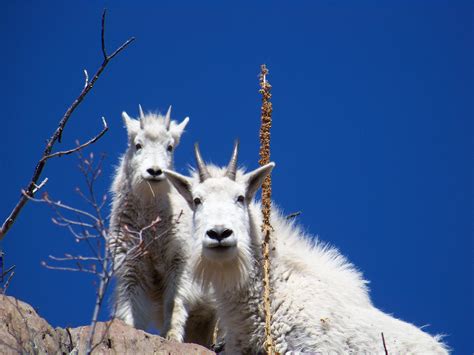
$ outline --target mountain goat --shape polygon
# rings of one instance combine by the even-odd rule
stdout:
[[[277,353],[297,352],[338,353],[384,353],[381,332],[385,337],[389,354],[421,353],[426,354],[446,354],[447,350],[438,337],[433,337],[414,326],[390,316],[375,308],[370,300],[366,283],[361,274],[336,250],[306,235],[293,223],[274,210],[271,217],[273,246],[271,253],[272,319],[271,331]],[[264,179],[274,167],[274,163],[270,163],[246,174],[237,168],[238,143],[226,170],[205,165],[196,146],[197,177],[189,178],[168,170],[164,171],[169,180],[184,197],[193,210],[194,238],[198,244],[194,247],[193,262],[195,276],[205,285],[213,284],[217,299],[217,314],[226,331],[225,345],[227,353],[260,353],[264,351],[265,331],[265,320],[262,302],[262,240],[260,206],[252,201]]]
[[[146,329],[150,321],[154,321],[163,335],[172,340],[194,342],[204,345],[210,345],[215,323],[215,311],[199,287],[194,286],[189,276],[188,265],[190,250],[189,240],[191,236],[192,212],[185,201],[168,182],[162,170],[173,168],[173,153],[189,120],[188,116],[179,124],[170,118],[170,108],[165,116],[148,113],[144,114],[140,106],[140,119],[136,120],[129,117],[126,112],[121,113],[128,133],[128,149],[121,159],[111,188],[113,196],[110,223],[110,239],[107,247],[114,257],[116,281],[114,315],[128,324],[141,329]],[[129,251],[139,246],[140,240],[137,236],[139,231],[146,246],[146,254],[131,258]],[[159,222],[153,225],[158,216]]]

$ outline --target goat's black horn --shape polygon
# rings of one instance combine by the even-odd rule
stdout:
[[[230,160],[227,169],[226,176],[230,178],[231,180],[235,181],[236,177],[237,167],[238,151],[239,147],[239,140],[237,139],[234,144],[234,147],[231,159]]]
[[[141,105],[139,103],[138,107],[139,105],[139,113],[141,120],[145,115]]]
[[[199,175],[200,181],[201,183],[205,180],[210,177],[210,175],[202,158],[200,152],[198,143],[195,143],[195,156]]]
[[[165,126],[167,130],[169,130],[171,121],[171,112],[172,106],[170,105],[167,112],[165,116]]]

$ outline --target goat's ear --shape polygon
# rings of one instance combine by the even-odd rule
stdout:
[[[246,174],[244,177],[246,179],[247,185],[246,197],[247,201],[251,201],[262,184],[264,180],[271,172],[275,165],[275,163],[271,162]]]
[[[175,146],[179,144],[180,138],[183,132],[189,121],[189,117],[186,117],[182,122],[178,124],[174,121],[171,122],[170,128],[169,130],[174,140]]]
[[[176,189],[183,197],[187,201],[191,208],[193,207],[193,200],[191,190],[191,180],[188,178],[176,172],[164,169],[163,171],[165,175],[172,184]]]
[[[129,138],[131,139],[136,136],[140,128],[140,126],[139,121],[136,120],[131,118],[125,111],[122,112],[122,116]]]

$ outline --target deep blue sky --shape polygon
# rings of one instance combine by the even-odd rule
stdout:
[[[137,42],[112,62],[88,98],[73,116],[58,149],[71,147],[77,137],[84,141],[101,129],[100,116],[106,116],[111,130],[92,149],[95,153],[106,152],[108,157],[100,188],[104,193],[110,184],[113,167],[127,142],[120,115],[122,109],[135,116],[140,102],[145,109],[164,110],[172,103],[174,118],[192,117],[188,129],[176,154],[176,170],[183,172],[192,160],[192,144],[199,139],[205,158],[220,164],[227,162],[234,138],[242,140],[241,163],[251,169],[258,165],[259,100],[257,78],[260,63],[268,64],[274,97],[274,124],[272,132],[272,159],[278,163],[273,175],[274,198],[287,212],[304,211],[299,220],[307,230],[338,247],[371,280],[372,298],[378,307],[418,326],[429,324],[428,332],[448,334],[446,341],[458,353],[472,353],[473,278],[472,211],[473,115],[473,6],[471,1],[328,1],[235,3],[214,2],[62,1],[2,1],[0,16],[2,41],[0,98],[2,106],[3,130],[0,165],[0,183],[3,188],[0,211],[2,221],[16,202],[20,190],[28,181],[46,139],[51,135],[60,117],[83,85],[83,68],[92,73],[100,63],[100,17],[103,6],[109,8],[107,43],[110,50],[133,34]],[[48,270],[39,265],[50,254],[57,255],[78,250],[70,235],[50,222],[51,211],[44,206],[29,204],[3,242],[7,265],[16,264],[16,274],[8,293],[32,304],[54,326],[81,325],[89,321],[93,307],[94,287],[89,276]],[[50,161],[43,176],[50,178],[46,190],[66,202],[77,203],[72,190],[83,183],[73,156]]]

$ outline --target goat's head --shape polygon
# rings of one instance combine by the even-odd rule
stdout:
[[[191,179],[171,171],[165,170],[165,173],[169,180],[186,200],[194,212],[194,223],[193,232],[195,239],[201,243],[201,249],[200,258],[212,264],[233,264],[240,259],[249,259],[249,250],[251,246],[249,204],[265,178],[271,171],[275,164],[270,163],[246,174],[241,174],[237,169],[238,142],[236,142],[231,159],[226,169],[218,171],[214,168],[208,169],[202,159],[197,144],[195,149],[199,179]]]
[[[149,113],[145,114],[139,105],[140,116],[138,120],[132,118],[124,111],[122,115],[128,134],[129,142],[129,146],[125,156],[128,173],[131,179],[131,185],[134,190],[142,191],[147,188],[145,184],[156,189],[159,183],[165,180],[164,169],[172,169],[174,150],[179,143],[182,134],[189,120],[188,116],[180,123],[171,120],[171,105],[165,116]]]

